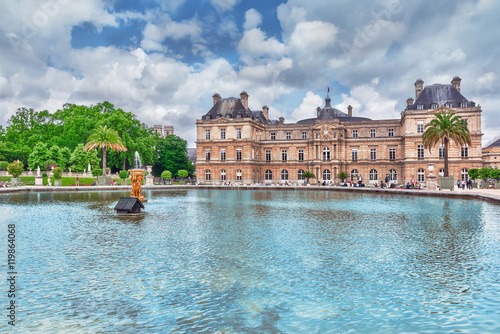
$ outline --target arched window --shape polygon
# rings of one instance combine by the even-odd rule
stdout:
[[[226,172],[225,170],[221,170],[220,175],[221,173],[221,180],[224,181],[226,180]]]
[[[322,174],[323,176],[323,180],[331,180],[331,173],[329,169],[325,169]]]
[[[242,171],[238,169],[236,172],[236,177],[237,181],[241,181],[242,179]]]
[[[330,149],[328,147],[324,147],[326,148],[323,148],[323,160],[326,161],[330,160]]]
[[[207,181],[211,180],[211,174],[210,170],[206,170],[205,173],[205,177]]]
[[[354,180],[355,177],[357,179],[359,177],[359,173],[357,169],[353,169],[350,174],[351,181],[355,181]]]
[[[465,168],[461,170],[461,180],[465,182],[467,182],[469,179],[468,169],[466,168]]]
[[[374,181],[378,180],[378,174],[377,170],[373,169],[371,169],[369,173],[369,175],[370,181]]]
[[[288,171],[285,169],[281,171],[281,180],[288,180]]]
[[[397,171],[395,169],[391,169],[389,172],[389,177],[390,181],[397,181]]]
[[[265,180],[272,180],[272,171],[268,169],[268,170],[265,171]]]
[[[304,170],[300,169],[297,174],[297,176],[299,180],[303,180],[304,179],[302,175],[304,172]]]
[[[421,169],[418,169],[417,174],[417,181],[420,182],[424,182],[425,180],[425,170],[423,168],[419,168]]]

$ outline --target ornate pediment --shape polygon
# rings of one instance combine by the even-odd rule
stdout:
[[[232,120],[226,118],[220,117],[222,118],[218,118],[212,121],[213,124],[225,124],[232,123]]]

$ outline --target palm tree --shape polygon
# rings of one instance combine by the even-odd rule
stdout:
[[[302,177],[306,179],[307,183],[309,183],[309,179],[311,178],[315,178],[315,175],[310,171],[305,171],[302,175]]]
[[[436,118],[430,121],[425,127],[426,129],[422,136],[424,147],[429,149],[429,151],[439,142],[443,143],[444,151],[444,177],[449,177],[448,156],[448,152],[450,140],[454,141],[459,147],[461,147],[466,144],[471,144],[470,134],[465,121],[459,116],[455,116],[455,113],[442,108],[440,112],[436,114]]]
[[[88,151],[92,149],[97,149],[101,148],[103,152],[103,175],[107,175],[107,167],[106,160],[107,152],[108,148],[117,151],[127,151],[126,147],[123,144],[121,139],[116,131],[105,126],[101,125],[94,129],[94,130],[89,137],[87,143],[84,148],[85,151]]]

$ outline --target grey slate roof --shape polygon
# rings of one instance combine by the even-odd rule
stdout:
[[[424,88],[414,103],[414,104],[407,106],[407,110],[416,110],[418,105],[423,105],[423,109],[434,109],[433,104],[435,104],[439,107],[445,106],[446,103],[451,103],[451,108],[456,108],[461,107],[461,103],[465,103],[466,107],[474,107],[475,103],[466,99],[453,85],[449,84],[433,84]]]
[[[119,201],[116,205],[114,209],[114,210],[121,211],[129,211],[129,212],[133,209],[135,205],[139,205],[142,209],[144,209],[144,205],[142,203],[138,198],[134,197],[121,197]]]
[[[203,119],[215,119],[223,117],[226,118],[254,118],[253,112],[243,106],[240,99],[232,97],[221,99],[201,118]]]
[[[499,139],[495,141],[494,142],[487,146],[487,148],[498,147],[500,147],[500,139]]]
[[[314,123],[317,121],[334,119],[338,118],[341,122],[362,121],[369,121],[372,119],[361,117],[349,117],[349,115],[331,106],[331,100],[328,93],[325,99],[325,105],[318,113],[317,118],[311,118],[297,121],[298,124],[307,124]]]

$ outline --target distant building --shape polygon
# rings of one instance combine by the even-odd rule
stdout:
[[[162,125],[154,125],[153,127],[155,132],[159,134],[160,137],[164,138],[169,135],[173,135],[174,133],[174,127],[172,126],[164,126],[162,132]]]
[[[496,168],[500,168],[500,138],[499,138],[485,148],[483,150],[483,163],[484,167]]]
[[[302,120],[295,123],[285,123],[284,117],[274,121],[269,118],[269,110],[266,105],[256,112],[248,108],[248,93],[242,92],[239,98],[223,98],[218,94],[213,95],[213,106],[197,123],[197,139],[196,143],[197,157],[196,171],[198,181],[203,183],[282,183],[286,182],[303,183],[302,175],[306,170],[315,173],[316,181],[339,182],[338,172],[346,172],[348,180],[356,181],[361,175],[364,183],[375,183],[384,180],[387,173],[392,183],[406,183],[413,175],[419,183],[425,182],[428,174],[428,163],[434,163],[438,173],[443,171],[443,147],[435,147],[430,151],[423,148],[422,137],[424,126],[443,108],[449,109],[466,120],[471,136],[471,146],[458,147],[452,142],[449,150],[450,173],[455,179],[468,180],[468,168],[482,168],[481,131],[481,108],[460,93],[460,78],[454,77],[450,84],[436,84],[424,87],[421,79],[415,81],[415,99],[409,98],[405,109],[397,119],[377,120],[353,116],[353,109],[350,105],[345,112],[333,108],[328,93],[325,99],[325,106],[316,108],[316,117]]]
[[[187,155],[190,162],[194,165],[196,164],[196,148],[187,148]]]

